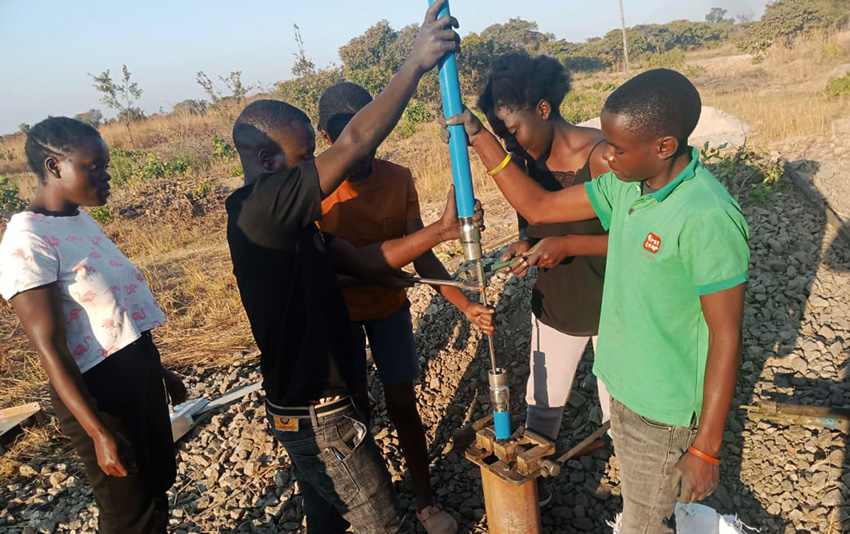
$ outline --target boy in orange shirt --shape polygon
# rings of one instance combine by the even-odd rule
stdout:
[[[413,383],[420,376],[420,368],[405,291],[376,286],[345,287],[343,292],[352,322],[355,342],[364,359],[367,335],[376,367],[383,384],[389,418],[396,427],[401,448],[409,469],[416,499],[417,516],[429,534],[452,534],[458,530],[454,517],[434,505],[430,483],[429,462],[424,431],[417,409]],[[423,228],[416,188],[409,169],[374,157],[374,152],[358,164],[347,179],[322,202],[321,230],[342,238],[357,248],[411,234]],[[319,131],[327,143],[334,143],[353,115],[372,100],[368,92],[359,85],[349,82],[341,82],[327,89],[319,101]],[[457,287],[440,286],[436,289],[488,335],[493,333],[493,310],[473,302]],[[451,279],[449,274],[433,252],[429,251],[413,262],[417,273],[426,278]]]

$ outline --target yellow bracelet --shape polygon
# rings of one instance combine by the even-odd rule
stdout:
[[[504,159],[500,163],[500,164],[491,170],[486,171],[489,176],[494,176],[505,168],[511,160],[511,153],[507,153]]]

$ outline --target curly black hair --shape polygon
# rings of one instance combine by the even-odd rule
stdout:
[[[559,108],[565,96],[570,91],[570,77],[564,66],[555,58],[541,55],[533,58],[523,53],[509,53],[499,57],[494,60],[484,89],[479,97],[477,105],[484,113],[494,112],[498,107],[513,110],[536,107],[541,100],[545,100],[550,104],[554,117],[560,116]]]
[[[681,73],[667,69],[654,69],[640,74],[624,83],[609,96],[603,107],[603,111],[624,118],[623,125],[628,131],[648,139],[655,139],[667,136],[672,136],[679,140],[680,149],[686,148],[688,138],[698,123],[701,112],[701,98],[695,86]]]
[[[344,81],[331,86],[324,91],[319,100],[319,113],[318,128],[326,132],[334,143],[345,127],[357,112],[371,102],[372,98],[368,91],[360,85],[348,81]]]
[[[28,164],[32,172],[36,174],[40,182],[45,182],[45,160],[49,157],[61,157],[66,156],[87,141],[93,139],[101,139],[99,132],[93,126],[78,120],[65,117],[50,117],[33,126],[27,134],[25,145],[25,152]]]

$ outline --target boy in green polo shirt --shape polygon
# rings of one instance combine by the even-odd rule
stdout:
[[[639,74],[610,95],[601,114],[601,128],[608,144],[606,157],[612,171],[585,184],[554,192],[543,190],[512,163],[495,173],[495,181],[513,207],[532,224],[562,222],[598,217],[609,233],[608,259],[594,372],[602,379],[611,395],[612,438],[621,469],[621,486],[624,505],[621,533],[665,534],[675,532],[674,502],[694,502],[711,495],[718,483],[718,456],[740,364],[740,332],[749,260],[748,229],[738,204],[698,159],[699,152],[686,143],[698,121],[702,105],[696,88],[683,75],[665,68]],[[447,122],[464,125],[471,142],[487,169],[498,169],[507,156],[495,138],[468,110]]]

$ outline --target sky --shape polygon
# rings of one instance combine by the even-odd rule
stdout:
[[[262,88],[290,77],[296,49],[293,25],[299,26],[308,58],[321,68],[339,62],[338,48],[383,18],[395,29],[423,21],[427,0],[241,0],[237,1],[201,0],[0,0],[0,134],[16,132],[21,123],[33,124],[49,116],[72,116],[92,108],[101,109],[106,117],[115,115],[103,105],[89,75],[109,70],[117,80],[125,63],[143,93],[139,105],[147,114],[169,110],[181,100],[206,98],[196,81],[197,71],[202,70],[214,81],[232,71],[242,71],[243,83]],[[451,12],[459,19],[461,36],[516,17],[539,23],[539,30],[576,43],[620,27],[619,0],[571,0],[451,0]],[[759,18],[767,0],[623,0],[627,26],[683,19],[700,20],[715,6],[728,10],[727,18],[746,10]]]

